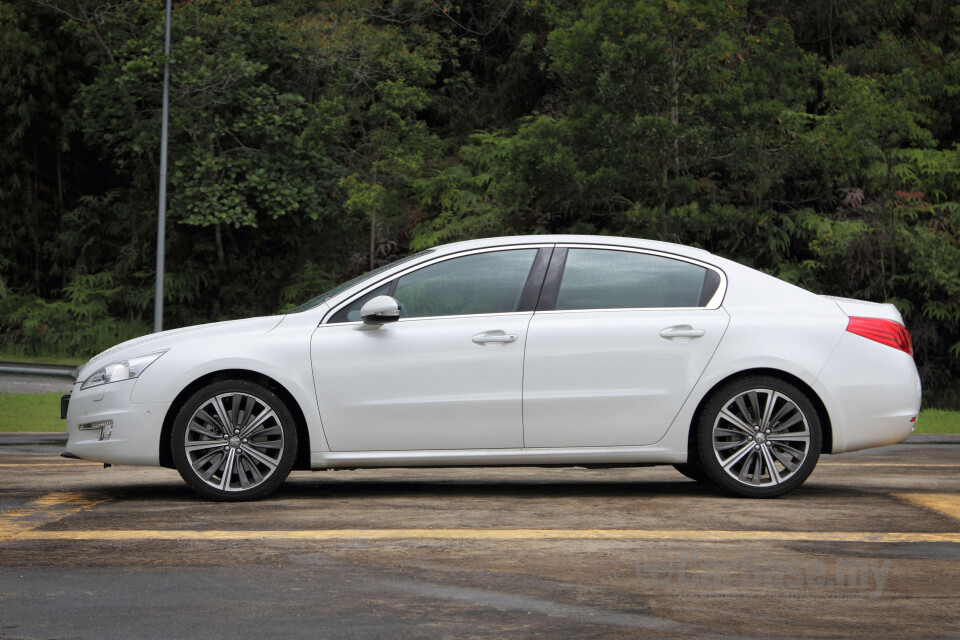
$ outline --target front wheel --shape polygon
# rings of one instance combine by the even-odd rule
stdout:
[[[184,481],[203,497],[224,501],[236,501],[260,498],[276,490],[292,470],[297,448],[297,435],[293,417],[283,401],[267,388],[255,383],[240,380],[216,382],[197,391],[185,403],[176,416],[171,438],[172,454],[177,469]]]
[[[807,396],[796,387],[780,379],[767,376],[757,376],[733,381],[718,390],[708,401],[701,415],[697,430],[698,446],[701,467],[710,479],[726,491],[742,497],[774,497],[785,494],[801,485],[811,473],[819,458],[822,439],[820,420],[815,408]]]

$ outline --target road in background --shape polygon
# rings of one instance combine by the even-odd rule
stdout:
[[[0,393],[68,393],[74,385],[71,380],[62,376],[27,375],[0,373]]]
[[[776,500],[731,499],[683,477],[669,467],[598,470],[575,468],[416,469],[298,472],[271,498],[255,503],[223,504],[199,500],[171,470],[98,465],[56,457],[61,449],[23,435],[0,438],[0,558],[0,637],[142,638],[559,637],[597,638],[642,637],[958,637],[960,584],[960,437],[935,436],[858,455],[826,456],[802,489]]]
[[[0,362],[0,393],[68,393],[73,385],[76,368],[63,365],[48,365],[28,363],[6,362]]]

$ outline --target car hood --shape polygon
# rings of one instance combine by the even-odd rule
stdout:
[[[279,315],[196,325],[150,334],[121,343],[95,356],[77,371],[77,381],[86,380],[94,371],[112,362],[171,348],[187,343],[214,338],[234,337],[242,335],[267,333],[278,325],[284,317]]]

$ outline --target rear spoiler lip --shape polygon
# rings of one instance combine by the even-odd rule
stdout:
[[[825,295],[821,295],[820,297],[834,302],[843,313],[849,317],[863,317],[885,319],[904,325],[903,319],[899,311],[893,304],[887,303],[879,303]]]

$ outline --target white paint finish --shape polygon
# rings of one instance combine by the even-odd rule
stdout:
[[[313,468],[366,467],[462,466],[480,466],[608,464],[672,464],[686,462],[686,451],[676,451],[660,445],[640,447],[591,447],[441,450],[397,451],[332,452],[322,456],[316,455],[311,459]]]
[[[136,381],[130,380],[105,385],[80,392],[80,382],[75,385],[68,409],[67,422],[68,441],[66,450],[84,459],[99,462],[154,466],[159,465],[159,438],[163,420],[170,403],[133,404],[129,400]],[[99,441],[100,430],[78,431],[77,425],[108,419],[113,421],[112,434],[108,440]]]
[[[267,375],[288,390],[306,419],[314,467],[479,464],[671,463],[686,460],[688,435],[696,408],[717,384],[746,370],[767,369],[792,375],[811,387],[825,405],[833,425],[834,452],[886,444],[905,438],[919,408],[920,384],[912,358],[900,351],[845,332],[847,314],[898,319],[894,307],[818,296],[738,264],[689,247],[640,240],[576,236],[535,236],[481,240],[439,247],[434,253],[380,274],[379,281],[450,255],[502,246],[541,246],[547,243],[627,247],[686,257],[717,267],[726,275],[727,290],[719,310],[574,311],[536,314],[523,313],[406,320],[377,329],[357,330],[358,324],[317,326],[333,307],[326,304],[302,313],[206,325],[159,333],[119,345],[85,365],[80,380],[107,363],[162,349],[170,349],[137,379],[80,391],[76,385],[67,421],[68,451],[92,460],[124,464],[158,464],[163,415],[174,398],[190,383],[208,374],[235,368]],[[77,433],[76,424],[95,419],[114,419],[112,440],[99,443],[96,432]],[[701,329],[696,317],[712,319],[702,337],[661,338],[660,332],[671,327]],[[528,441],[523,449],[523,353],[527,353]],[[330,299],[334,306],[360,293],[369,283]],[[725,312],[731,318],[721,340],[717,335]],[[323,430],[340,449],[331,453]],[[720,339],[711,359],[708,340]],[[685,402],[683,386],[696,381]]]
[[[376,328],[355,324],[322,325],[314,333],[311,348],[317,396],[328,442],[332,451],[496,448],[522,447],[521,391],[525,340],[531,313],[408,319]],[[509,342],[474,342],[479,334],[517,336]]]
[[[80,369],[77,379],[83,381],[99,368],[122,359],[162,350],[167,345],[194,341],[200,341],[220,336],[257,335],[266,333],[275,327],[283,320],[283,316],[266,316],[260,317],[213,323],[180,328],[146,335],[119,344],[95,356]]]
[[[903,324],[902,316],[894,305],[886,303],[877,303],[852,299],[829,296],[821,296],[837,304],[840,309],[848,316],[859,317],[882,318]]]
[[[847,318],[834,303],[798,288],[782,283],[782,289],[776,286],[780,281],[746,268],[732,269],[726,261],[730,283],[723,307],[730,315],[730,322],[722,340],[709,364],[664,436],[657,444],[672,450],[686,449],[696,410],[713,389],[726,380],[749,371],[767,370],[795,377],[816,390],[817,377],[845,331]],[[823,398],[831,417],[834,408]],[[751,291],[757,292],[756,301],[750,295]],[[875,343],[874,348],[889,348]]]
[[[168,407],[188,384],[206,375],[229,370],[240,370],[264,375],[280,384],[293,396],[304,416],[309,434],[311,451],[326,450],[323,432],[316,401],[309,355],[309,337],[327,308],[323,306],[307,312],[285,316],[280,322],[263,323],[258,318],[248,323],[233,323],[229,332],[222,323],[205,326],[206,331],[185,332],[164,343],[170,350],[146,369],[136,381],[127,398],[132,405],[161,403]],[[89,394],[111,389],[116,383],[81,391],[76,387],[70,403],[84,400]],[[127,459],[131,456],[141,456],[138,452],[117,451],[116,464],[134,464]],[[138,354],[128,349],[119,353],[120,358]],[[158,446],[162,419],[154,436]],[[68,415],[68,428],[72,425]]]
[[[648,310],[642,309],[536,313],[530,325],[524,368],[524,444],[528,447],[642,446],[658,441],[664,434],[706,366],[720,341],[728,322],[726,311],[698,309]],[[704,331],[701,337],[664,338],[660,334],[665,330],[682,331]]]
[[[912,358],[906,353],[889,347],[877,348],[877,343],[850,333],[844,333],[836,349],[817,380],[816,389],[821,397],[832,406],[831,416],[834,427],[833,454],[891,444],[905,440],[913,430],[914,426],[910,419],[919,415],[921,398],[920,380]]]

